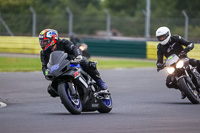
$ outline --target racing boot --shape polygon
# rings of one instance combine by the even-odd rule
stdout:
[[[99,86],[101,90],[98,92],[97,92],[99,95],[104,94],[110,94],[108,88],[107,90],[107,86],[105,82],[100,78],[101,79],[97,79],[96,82],[98,86]]]

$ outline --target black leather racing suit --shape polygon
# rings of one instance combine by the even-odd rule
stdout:
[[[65,39],[61,40],[62,39],[59,39],[55,49],[56,52],[56,50],[59,51],[63,51],[67,53],[68,53],[69,57],[67,58],[72,59],[76,57],[77,57],[77,56],[82,54],[80,49],[79,49],[75,46],[69,41]],[[40,54],[40,58],[42,63],[42,69],[44,75],[47,68],[47,66],[50,56],[51,52],[52,52],[50,48],[46,50],[44,51],[45,50],[41,50]]]
[[[69,60],[71,60],[78,56],[82,54],[82,51],[76,46],[71,42],[65,39],[58,39],[58,41],[56,45],[56,47],[54,51],[63,51],[67,53],[68,53],[69,57],[68,55]],[[87,58],[83,56],[82,60],[81,60],[80,64],[84,71],[88,73],[94,80],[100,79],[101,78],[99,73],[97,69],[96,68],[96,64],[94,62],[90,62]],[[51,52],[52,52],[50,48],[46,50],[41,50],[40,57],[42,64],[42,69],[44,76],[46,71],[48,62],[50,57]],[[51,91],[51,84],[48,88],[48,92]],[[54,87],[53,84],[52,87]]]
[[[185,54],[186,53],[187,53],[194,48],[194,44],[191,42],[189,42],[185,40],[179,36],[172,36],[167,44],[165,45],[158,44],[157,49],[157,67],[161,64],[163,64],[163,57],[164,55],[167,59],[170,55],[174,54],[179,55],[183,50]],[[200,61],[198,60],[193,59],[189,59],[189,63],[193,66],[197,66],[197,69],[199,73],[200,71]],[[167,87],[172,88],[176,88],[175,84],[172,83],[170,75],[169,75],[166,80],[166,83]],[[186,47],[184,50],[183,46],[187,46]],[[186,55],[182,57],[187,57],[187,55]]]

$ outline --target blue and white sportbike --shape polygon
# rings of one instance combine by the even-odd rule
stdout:
[[[55,51],[51,53],[50,57],[49,62],[47,65],[48,69],[45,78],[51,81],[52,81],[53,90],[60,98],[62,103],[68,111],[72,114],[80,114],[81,112],[92,111],[97,111],[101,113],[109,113],[112,109],[112,100],[111,95],[110,93],[102,94],[101,95],[97,93],[100,89],[97,85],[95,81],[85,72],[81,68],[80,64],[72,64],[70,60],[67,59],[68,55],[69,54],[62,52],[64,51]]]

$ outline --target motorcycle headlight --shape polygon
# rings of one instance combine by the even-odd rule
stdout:
[[[173,67],[168,67],[167,70],[168,73],[171,74],[175,71],[175,68]]]
[[[182,68],[184,66],[184,62],[181,60],[176,64],[176,68]]]

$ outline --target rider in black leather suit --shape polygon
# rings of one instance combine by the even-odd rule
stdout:
[[[167,59],[170,55],[174,54],[179,55],[183,58],[187,57],[187,53],[194,48],[194,43],[187,41],[180,36],[176,35],[177,36],[171,36],[171,34],[169,28],[165,27],[159,27],[156,32],[156,36],[159,42],[158,46],[157,47],[157,67],[158,69],[163,67],[163,57],[164,55]],[[172,82],[171,79],[170,75],[169,75],[166,80],[166,86],[169,88],[177,88],[176,83],[175,85],[173,80]],[[200,61],[195,59],[189,59],[189,63],[193,66],[197,66],[197,71],[200,72]],[[182,47],[185,46],[186,48]],[[181,97],[184,98],[184,96]]]
[[[76,46],[71,42],[65,39],[60,39],[59,40],[57,31],[52,29],[46,29],[42,31],[41,32],[39,36],[40,45],[42,49],[40,54],[40,58],[42,63],[42,69],[44,76],[47,69],[47,63],[48,63],[51,52],[56,51],[63,51],[69,54],[68,58],[70,59],[68,60],[74,60],[75,62],[79,61],[81,66],[85,72],[86,72],[95,80],[97,84],[101,89],[100,93],[105,93],[108,91],[105,83],[102,79],[96,67],[96,63],[94,62],[89,61],[86,57],[82,56],[82,51]],[[49,91],[50,95],[54,97],[57,96],[52,90],[52,86],[50,85],[48,88],[48,93]]]

